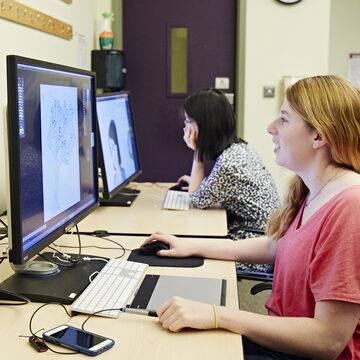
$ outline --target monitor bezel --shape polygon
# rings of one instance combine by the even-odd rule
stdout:
[[[87,216],[99,206],[98,183],[98,178],[97,140],[95,135],[97,132],[96,109],[96,73],[85,70],[35,59],[28,58],[16,55],[7,55],[7,99],[8,103],[7,110],[7,151],[8,157],[7,161],[8,189],[9,193],[8,202],[9,253],[9,262],[15,265],[20,265],[29,261],[40,252]],[[17,80],[19,64],[72,73],[79,75],[91,76],[91,97],[93,98],[92,107],[92,117],[91,122],[94,135],[93,138],[94,144],[92,152],[94,163],[93,175],[94,185],[94,196],[95,202],[80,212],[73,218],[67,221],[58,228],[32,247],[24,251],[23,247],[22,226],[22,222],[20,182],[20,157],[19,122]]]
[[[97,99],[102,98],[115,96],[120,95],[127,95],[128,97],[129,107],[133,132],[136,151],[136,155],[138,167],[137,171],[116,187],[111,191],[109,191],[107,178],[104,159],[101,139],[100,132],[100,128],[99,123],[97,124],[98,132],[98,155],[101,172],[102,178],[103,195],[103,199],[111,199],[118,194],[132,181],[139,176],[142,172],[139,157],[139,153],[137,143],[136,132],[133,112],[132,105],[131,95],[130,91],[121,91],[119,92],[108,92],[101,94],[97,94]],[[97,120],[98,122],[98,114],[96,114]]]

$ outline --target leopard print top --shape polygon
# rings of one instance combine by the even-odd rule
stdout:
[[[219,202],[226,209],[228,222],[228,236],[234,240],[240,240],[246,238],[259,236],[259,234],[250,229],[264,230],[267,222],[271,214],[276,210],[279,205],[279,199],[275,183],[271,175],[262,162],[255,150],[245,143],[234,143],[229,148],[225,149],[217,159],[215,164],[209,176],[203,180],[198,190],[191,194],[191,202],[194,207],[202,209],[207,208]],[[248,264],[237,261],[237,269],[247,271],[269,271],[269,265]]]

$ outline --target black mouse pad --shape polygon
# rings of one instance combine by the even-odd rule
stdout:
[[[139,250],[133,250],[127,260],[129,261],[133,261],[147,264],[151,266],[168,267],[198,267],[204,264],[204,257],[192,257],[182,258],[164,257],[160,257],[156,255],[145,255],[141,254]]]

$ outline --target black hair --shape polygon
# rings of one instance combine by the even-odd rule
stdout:
[[[110,121],[109,128],[109,138],[112,139],[117,146],[117,151],[119,165],[121,163],[121,159],[119,147],[117,135],[117,131],[115,123],[113,119]]]
[[[236,131],[236,121],[233,109],[225,94],[221,90],[210,88],[196,92],[185,99],[184,105],[184,109],[189,118],[193,119],[198,124],[198,135],[196,152],[199,161],[203,162],[206,159],[211,160],[215,160],[223,151],[234,143],[239,142],[245,142],[244,140],[237,138]]]

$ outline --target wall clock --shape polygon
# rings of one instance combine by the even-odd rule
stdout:
[[[300,2],[302,0],[276,0],[279,2],[283,4],[290,5],[292,5]]]

